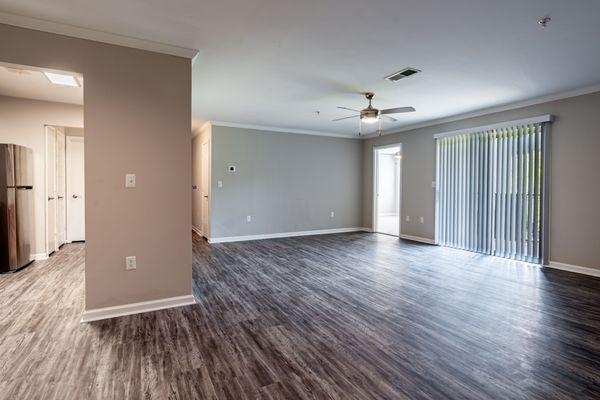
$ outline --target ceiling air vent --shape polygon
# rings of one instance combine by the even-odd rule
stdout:
[[[385,79],[395,82],[401,79],[408,77],[417,73],[422,72],[416,68],[408,67],[401,70],[390,75],[385,77]]]

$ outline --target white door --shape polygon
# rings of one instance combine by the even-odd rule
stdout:
[[[58,249],[56,237],[56,217],[57,203],[56,199],[57,195],[56,190],[56,129],[50,126],[46,126],[46,195],[47,199],[46,206],[46,250],[48,254],[51,254]]]
[[[202,233],[204,237],[209,238],[209,226],[210,188],[210,142],[208,141],[201,144],[201,187],[202,201],[201,203]]]
[[[65,139],[64,128],[56,128],[56,195],[56,217],[57,247],[59,247],[66,242],[66,185],[65,144]]]
[[[80,241],[85,241],[85,206],[84,195],[85,191],[84,172],[84,141],[83,137],[73,137],[69,136],[66,140],[66,175],[67,185],[66,189],[67,211],[67,242]]]

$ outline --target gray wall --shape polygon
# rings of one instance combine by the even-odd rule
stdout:
[[[360,227],[362,220],[361,209],[362,187],[361,183],[362,169],[362,144],[360,140],[285,133],[278,133],[236,128],[213,126],[211,151],[212,161],[211,238],[326,229]],[[230,174],[227,170],[228,165],[235,165],[238,171]],[[246,215],[252,215],[252,222],[246,222]],[[222,180],[224,186],[218,189],[218,180]],[[335,211],[335,217],[330,219],[330,211]]]
[[[458,129],[478,126],[547,114],[555,115],[555,120],[551,129],[550,244],[550,260],[558,262],[600,269],[600,146],[600,125],[598,118],[600,107],[600,92],[590,94],[438,125],[370,139],[363,142],[363,226],[371,227],[372,209],[372,159],[373,145],[403,143],[402,186],[402,234],[434,239],[435,189],[430,185],[435,178],[435,145],[432,134]],[[424,216],[424,224],[419,223],[419,216]],[[410,222],[404,221],[407,214],[412,218]]]

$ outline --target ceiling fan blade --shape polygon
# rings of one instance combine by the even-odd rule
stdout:
[[[341,109],[357,112],[360,112],[360,110],[357,110],[345,107],[338,106],[338,107],[336,108]]]
[[[391,121],[393,122],[397,122],[398,120],[388,115],[382,114],[381,117]]]
[[[360,116],[361,115],[354,115],[352,116],[344,117],[336,119],[331,120],[333,121],[333,122],[347,119],[356,118]]]
[[[380,114],[387,114],[404,113],[417,111],[412,107],[399,107],[397,108],[392,108],[380,111]]]

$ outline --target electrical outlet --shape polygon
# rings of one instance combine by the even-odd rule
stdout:
[[[135,188],[136,186],[136,175],[134,174],[126,174],[125,181],[125,187],[128,188]]]
[[[218,180],[217,183],[218,188],[222,188],[223,187],[223,183],[222,180]]]
[[[407,215],[405,218],[406,222],[410,222],[410,216]]]
[[[137,265],[136,256],[127,256],[125,260],[126,260],[126,270],[133,270],[137,269]]]
[[[332,211],[330,213],[330,218],[334,218],[335,217],[335,213],[336,212]]]
[[[252,222],[252,216],[250,215],[249,214],[246,218],[247,222]]]
[[[420,223],[423,224],[424,222],[424,217],[421,216],[420,219]]]

